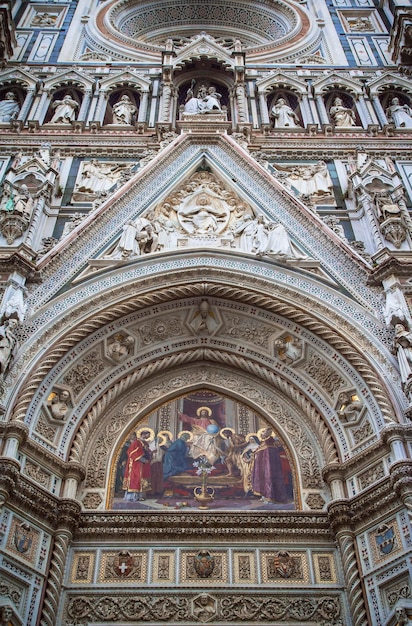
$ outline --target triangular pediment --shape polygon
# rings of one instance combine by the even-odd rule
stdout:
[[[202,254],[212,251],[228,258],[232,255],[260,263],[274,263],[281,267],[315,274],[337,286],[342,292],[360,295],[369,271],[366,262],[278,181],[231,138],[225,134],[210,137],[187,133],[179,136],[133,176],[65,238],[58,243],[38,264],[47,278],[38,297],[42,300],[70,287],[72,281],[86,280],[90,272],[111,271],[170,255],[189,255],[201,265]],[[156,229],[156,235],[170,241],[161,247],[151,249],[153,237],[147,235],[148,223],[155,228],[160,218],[166,229],[161,233]],[[253,223],[266,240],[266,248],[257,248],[247,237],[247,222]],[[69,262],[71,272],[58,270]],[[365,294],[364,303],[370,302],[370,294]],[[276,238],[284,248],[276,249]],[[129,243],[121,242],[131,236]]]

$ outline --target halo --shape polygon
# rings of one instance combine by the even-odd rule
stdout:
[[[275,437],[275,433],[274,433],[273,429],[271,429],[271,433],[268,435],[264,437],[262,436],[264,432],[268,430],[269,427],[266,427],[262,428],[257,431],[257,435],[260,441],[263,441],[269,438],[270,437]]]
[[[168,440],[172,442],[173,440],[173,436],[170,430],[163,430],[159,431],[157,436],[159,440],[159,444],[160,446],[165,444]]]
[[[219,431],[219,435],[224,439],[225,439],[229,438],[224,434],[222,434],[226,431],[230,431],[233,434],[235,434],[235,430],[232,428],[228,427],[224,427]]]
[[[178,438],[180,439],[182,434],[188,434],[189,436],[188,442],[189,441],[190,443],[193,439],[193,433],[191,431],[185,430],[183,430],[178,433]]]
[[[138,438],[142,438],[141,437],[142,432],[146,432],[145,431],[150,433],[150,437],[145,441],[151,442],[154,440],[155,436],[153,429],[145,426],[140,428],[136,431],[136,435]]]
[[[196,411],[196,414],[199,418],[201,410],[206,410],[210,418],[212,414],[212,410],[208,407],[204,406],[200,406]]]

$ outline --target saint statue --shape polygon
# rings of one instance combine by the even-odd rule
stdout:
[[[391,104],[386,110],[386,115],[389,122],[394,124],[396,128],[412,128],[412,109],[407,105],[401,105],[399,99],[395,97],[392,99]]]
[[[356,125],[356,120],[354,111],[344,106],[341,98],[336,97],[332,106],[329,112],[333,122],[336,127],[351,127]]]
[[[137,110],[136,106],[132,103],[128,95],[124,94],[116,104],[114,104],[112,109],[113,113],[113,123],[120,125],[132,125],[133,121],[133,115],[136,114]]]
[[[215,87],[211,85],[208,89],[204,84],[199,87],[197,97],[194,96],[194,88],[195,82],[193,79],[186,96],[186,101],[184,107],[184,113],[194,115],[220,113],[222,112],[220,101],[222,96],[217,92]]]
[[[402,383],[406,383],[412,378],[412,334],[406,324],[399,324],[401,323],[395,325],[395,330],[394,347],[396,351],[399,365]]]
[[[13,351],[16,343],[15,330],[18,325],[18,320],[14,318],[7,319],[0,328],[0,374],[4,375],[7,368],[12,357]]]
[[[67,93],[62,100],[57,100],[52,103],[52,107],[55,111],[50,123],[58,124],[60,123],[65,124],[69,124],[75,120],[76,109],[79,107],[78,103]]]
[[[0,123],[7,123],[14,120],[18,117],[20,111],[20,107],[16,99],[16,95],[12,92],[7,92],[4,100],[0,101]]]
[[[271,109],[270,116],[273,120],[274,128],[301,127],[301,125],[298,116],[286,102],[283,98],[279,98],[276,103]]]

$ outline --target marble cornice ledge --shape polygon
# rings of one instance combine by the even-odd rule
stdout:
[[[4,457],[0,457],[0,503],[7,502],[8,498],[15,492],[18,483],[20,471],[20,464],[17,460]]]
[[[206,512],[192,513],[175,511],[168,513],[148,513],[114,512],[82,513],[75,538],[79,541],[98,539],[112,540],[120,535],[127,541],[163,541],[167,535],[167,541],[199,541],[210,540],[221,543],[231,541],[235,542],[246,541],[264,542],[287,541],[307,541],[323,543],[332,541],[327,513],[292,512],[260,513],[218,513]]]
[[[62,527],[66,528],[72,532],[74,531],[80,519],[81,507],[80,503],[72,499],[62,499],[51,494],[41,487],[36,484],[30,479],[19,473],[20,467],[19,463],[15,459],[0,458],[0,493],[8,487],[10,488],[8,493],[13,495],[13,507],[46,525],[52,530]]]
[[[61,478],[75,478],[79,481],[84,480],[86,473],[86,469],[81,463],[74,461],[64,461],[38,443],[28,438],[21,447],[20,451],[28,455],[31,461],[36,462],[40,465],[42,469],[46,469],[57,474]],[[17,421],[12,423],[18,423]]]
[[[393,488],[392,476],[385,476],[384,478],[370,486],[361,493],[351,498],[336,499],[329,503],[328,508],[328,513],[333,531],[337,532],[345,527],[349,530],[355,531],[365,524],[373,522],[402,506],[402,502]]]

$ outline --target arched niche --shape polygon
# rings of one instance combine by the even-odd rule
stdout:
[[[333,123],[330,112],[334,105],[336,99],[341,99],[343,107],[351,110],[355,114],[354,123],[355,126],[362,126],[358,111],[357,110],[355,101],[352,95],[346,91],[340,90],[332,90],[325,93],[323,97],[326,110],[327,109],[329,117]]]
[[[295,127],[303,124],[300,109],[299,96],[291,90],[285,89],[277,89],[268,94],[267,98],[269,119],[272,127],[276,127],[276,120],[273,114],[274,107],[280,103],[278,102],[284,100],[286,106],[289,106],[294,115],[290,114],[290,120],[287,122],[288,126]],[[280,127],[287,127],[283,122]]]
[[[81,107],[83,96],[82,92],[77,88],[73,86],[68,86],[57,89],[53,94],[52,99],[46,113],[43,123],[58,124],[63,124],[68,125],[77,119]],[[57,103],[61,102],[68,96],[74,103],[67,107],[68,111],[68,116],[65,116],[65,120],[59,119],[55,119],[57,118],[56,114],[59,110]]]
[[[159,406],[130,427],[120,440],[112,457],[106,507],[115,510],[164,510],[168,508],[208,508],[218,510],[234,509],[241,510],[294,510],[300,507],[300,499],[295,485],[293,457],[279,434],[280,429],[273,426],[257,411],[225,393],[206,387],[189,391]]]
[[[115,125],[133,125],[137,122],[140,103],[140,96],[138,92],[129,86],[114,90],[109,96],[103,122],[104,125],[114,124]],[[126,98],[126,115],[120,110],[116,111],[120,105],[123,98]]]

